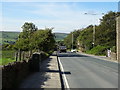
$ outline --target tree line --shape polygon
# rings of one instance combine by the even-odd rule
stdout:
[[[64,43],[68,48],[72,48],[72,40],[71,42],[72,35],[73,33],[74,39],[73,37],[74,41],[73,44],[74,48],[79,48],[81,51],[93,54],[100,55],[105,55],[106,49],[110,49],[115,52],[116,52],[116,48],[115,50],[116,46],[116,17],[120,16],[120,12],[113,12],[111,11],[109,12],[102,17],[102,19],[100,19],[100,23],[99,25],[95,25],[95,38],[94,47],[93,44],[93,30],[94,26],[93,25],[89,25],[88,27],[81,29],[76,30],[72,32],[64,39]]]

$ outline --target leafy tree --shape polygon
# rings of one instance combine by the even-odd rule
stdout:
[[[77,37],[78,42],[79,40],[80,46],[81,47],[86,51],[89,50],[93,49],[91,50],[94,51],[92,50],[96,51],[97,54],[97,50],[94,49],[98,49],[96,48],[94,48],[98,46],[101,47],[105,47],[100,49],[102,49],[101,51],[104,51],[105,54],[105,50],[102,50],[108,48],[113,48],[111,47],[116,46],[116,17],[119,16],[120,16],[120,12],[113,12],[111,11],[109,12],[102,17],[100,25],[96,26],[95,27],[95,47],[92,49],[92,42],[93,36],[93,26],[89,26],[80,32],[80,34],[78,38]],[[100,53],[102,52],[98,52]]]
[[[35,31],[36,32],[37,31],[37,27],[32,23],[25,22],[23,26],[22,25],[23,32],[20,33],[19,36],[18,40],[16,42],[16,49],[24,50],[29,51],[27,50],[32,50],[33,48],[33,46],[31,42],[32,38],[32,37]]]
[[[91,25],[89,26],[80,32],[79,36],[77,37],[77,41],[79,41],[80,47],[86,50],[88,50],[92,48],[93,36],[93,26]]]
[[[61,41],[57,41],[57,44],[61,46],[64,45],[64,41],[60,40]]]
[[[71,49],[72,47],[72,33],[73,35],[73,48],[76,48],[77,44],[77,38],[79,35],[81,30],[75,30],[69,34],[68,35],[65,39],[64,37],[64,43],[67,47],[67,48]]]
[[[96,37],[95,35],[96,39],[96,44],[99,45],[106,45],[111,47],[116,45],[116,17],[120,15],[120,13],[116,13],[111,11],[110,12],[102,17],[100,25],[96,28]]]
[[[53,49],[55,45],[54,34],[52,34],[52,28],[48,29],[50,28],[46,28],[45,30],[38,30],[38,31],[34,33],[33,39],[33,43],[35,44],[33,44],[35,48],[40,50],[41,51],[48,52]]]

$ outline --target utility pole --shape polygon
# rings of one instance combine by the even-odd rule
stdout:
[[[93,41],[92,44],[94,48],[95,42],[95,24],[94,22],[93,29]],[[101,14],[91,13],[83,13],[86,15],[91,15],[96,16],[94,15],[99,15]],[[104,13],[100,13],[103,15],[104,15]]]
[[[72,34],[72,51],[73,49],[73,32]]]
[[[94,48],[95,40],[95,24],[93,27],[93,44],[92,42]]]

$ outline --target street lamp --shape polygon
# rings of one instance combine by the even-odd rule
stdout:
[[[93,42],[92,43],[94,48],[95,42],[95,24],[94,22],[93,29]],[[83,13],[86,15],[94,15],[92,16],[99,15],[104,15],[104,13],[99,14],[93,13]]]

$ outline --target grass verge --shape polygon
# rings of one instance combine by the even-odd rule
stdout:
[[[3,50],[2,53],[2,57],[0,59],[0,65],[6,65],[7,64],[15,61],[15,51],[11,50]]]

